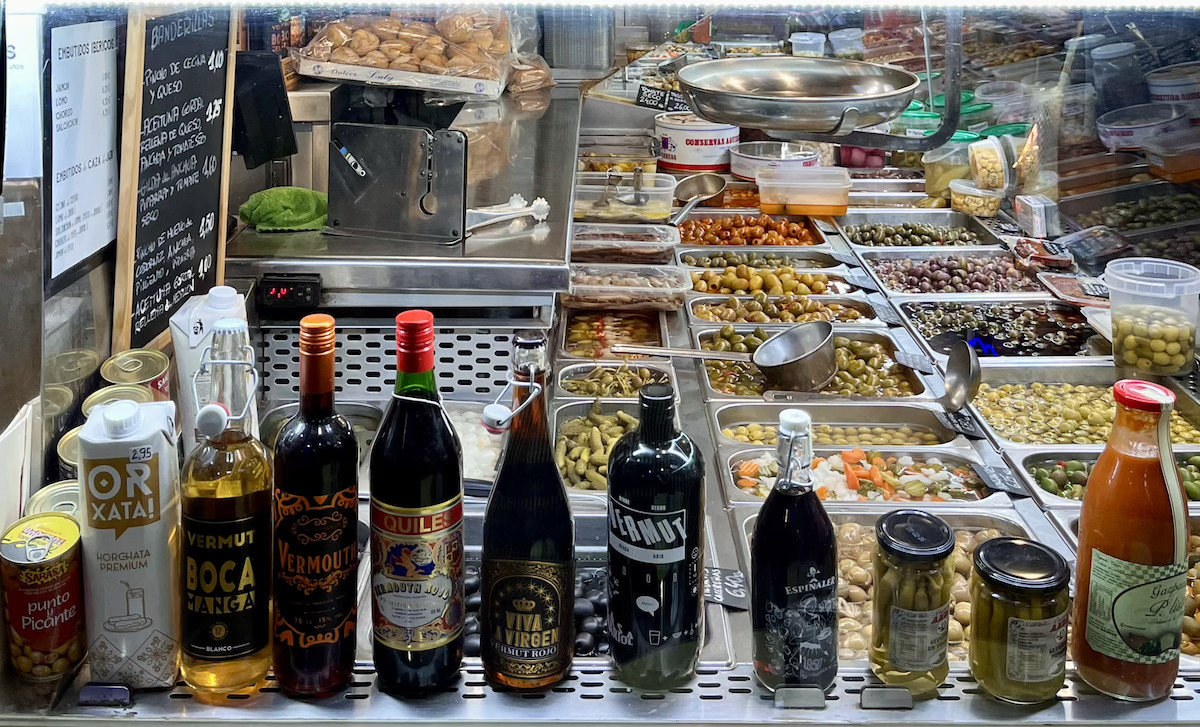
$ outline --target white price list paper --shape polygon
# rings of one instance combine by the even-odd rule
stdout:
[[[52,28],[50,55],[51,68],[52,188],[52,231],[51,278],[56,277],[103,248],[116,238],[116,208],[118,189],[118,158],[116,152],[116,77],[117,43],[115,22],[105,21]]]

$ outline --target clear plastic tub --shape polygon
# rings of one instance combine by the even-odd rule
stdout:
[[[993,125],[996,119],[995,107],[990,103],[974,103],[962,106],[958,125],[958,129],[977,133]]]
[[[678,266],[594,264],[570,264],[570,291],[560,296],[564,307],[582,309],[621,310],[654,310],[675,311],[682,307],[686,299],[686,293],[693,288],[687,269]]]
[[[1113,361],[1141,375],[1179,375],[1189,373],[1194,367],[1197,318],[1200,313],[1200,269],[1184,263],[1152,258],[1124,258],[1107,263],[1103,279],[1109,290],[1113,335]]]
[[[795,32],[789,37],[793,56],[823,57],[825,53],[826,36],[822,33],[810,32]]]
[[[933,97],[931,110],[940,114],[944,112],[946,105],[946,99],[944,94],[940,94]],[[962,91],[960,94],[960,106],[966,106],[973,103],[975,95],[973,91]]]
[[[824,216],[839,216],[848,213],[849,193],[852,184],[848,171],[843,168],[812,167],[803,169],[787,170],[772,168],[760,168],[756,176],[756,181],[759,187],[760,205],[763,214],[778,214]]]
[[[1180,104],[1151,103],[1131,106],[1108,112],[1099,117],[1096,122],[1100,141],[1111,151],[1138,151],[1142,149],[1146,141],[1158,136],[1167,134],[1187,128],[1190,124],[1187,107]]]
[[[1042,170],[1033,181],[1024,183],[1019,190],[1020,194],[1029,195],[1043,196],[1057,203],[1060,198],[1058,173],[1050,170]]]
[[[997,216],[1004,199],[1004,192],[985,189],[981,189],[965,179],[954,179],[949,182],[949,187],[951,199],[951,208],[956,211],[979,217],[993,217]]]
[[[1111,261],[1125,256],[1130,249],[1130,243],[1106,226],[1101,225],[1087,228],[1062,237],[1055,241],[1066,249],[1082,271],[1090,275],[1098,275],[1103,273],[1106,265]]]
[[[924,136],[928,131],[935,130],[940,126],[941,116],[937,113],[920,110],[921,106],[918,102],[914,102],[918,107],[917,111],[912,109],[901,114],[892,124],[891,133],[906,136]],[[902,168],[919,169],[922,164],[922,152],[910,152],[896,151],[891,154],[891,165]]]
[[[1145,142],[1144,148],[1152,172],[1162,171],[1171,174],[1180,174],[1200,170],[1200,125],[1160,136]]]
[[[982,84],[975,89],[975,103],[991,103],[994,109],[995,123],[1002,124],[1025,121],[1029,117],[1030,101],[1026,89],[1019,81],[995,81]]]
[[[578,223],[573,226],[571,245],[571,262],[578,263],[664,264],[672,262],[674,246],[681,244],[678,227],[663,225],[611,224],[599,223]]]
[[[925,172],[925,191],[928,196],[950,199],[950,181],[954,179],[967,179],[970,175],[968,146],[979,139],[979,135],[961,131],[955,133],[952,138],[939,148],[923,153],[922,160]],[[925,132],[928,135],[935,132]]]
[[[930,72],[924,71],[915,74],[919,81],[918,89],[915,94],[916,98],[923,99],[927,99],[932,95],[942,94],[943,90],[943,81],[942,83],[943,72],[939,71]]]
[[[861,28],[847,28],[830,32],[828,36],[835,57],[846,59],[863,60],[865,55],[864,32]]]
[[[640,223],[654,223],[665,222],[671,215],[676,179],[671,175],[658,173],[641,175],[641,190],[634,190],[635,174],[613,174],[601,172],[581,172],[576,175],[574,206],[574,219],[580,221]]]
[[[998,137],[987,137],[972,143],[968,147],[970,167],[975,186],[982,189],[1004,192],[1011,182],[1010,163],[1007,158],[1003,145]]]

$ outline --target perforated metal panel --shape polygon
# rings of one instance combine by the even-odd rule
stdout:
[[[474,329],[439,328],[437,332],[436,375],[440,392],[447,397],[459,400],[482,400],[494,398],[506,386],[513,329],[496,328]],[[396,371],[394,329],[382,327],[361,328],[339,327],[337,341],[335,375],[336,392],[347,399],[369,401],[386,398],[394,386]],[[263,327],[257,344],[264,400],[291,401],[299,395],[299,328]]]

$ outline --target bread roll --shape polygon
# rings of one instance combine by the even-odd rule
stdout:
[[[480,48],[487,49],[493,44],[495,37],[492,31],[487,29],[480,29],[472,32],[470,40]]]
[[[507,55],[512,51],[511,43],[507,35],[498,35],[494,40],[488,49],[488,53],[493,57],[499,58]]]
[[[462,43],[470,39],[474,27],[471,20],[463,14],[458,13],[439,19],[435,28],[446,39],[453,43]]]
[[[419,60],[410,54],[402,54],[391,61],[388,67],[393,70],[415,72],[420,72]]]
[[[365,54],[360,61],[360,65],[369,66],[377,68],[387,68],[389,64],[389,60],[385,54],[378,50],[372,50]]]
[[[460,54],[450,58],[446,64],[447,69],[460,75],[465,75],[466,71],[473,68],[482,62],[464,54]]]
[[[450,59],[464,55],[475,59],[481,59],[484,55],[479,46],[472,41],[469,41],[461,45],[451,45],[447,47],[446,56]]]
[[[360,56],[349,47],[343,46],[332,51],[329,60],[330,62],[357,65],[360,60]]]
[[[331,44],[332,49],[340,48],[350,40],[352,33],[351,28],[343,23],[339,22],[335,22],[328,25],[323,31]]]
[[[447,48],[446,41],[438,36],[429,36],[422,41],[413,48],[413,54],[422,59],[433,55],[444,56]]]
[[[419,67],[421,72],[442,75],[447,71],[441,56],[430,56],[420,61]]]
[[[380,43],[380,38],[372,32],[364,29],[360,29],[354,31],[348,44],[351,49],[361,55],[377,49]]]
[[[402,55],[410,54],[412,50],[412,46],[404,41],[398,40],[385,40],[380,43],[378,50],[386,55],[389,61],[393,60]]]

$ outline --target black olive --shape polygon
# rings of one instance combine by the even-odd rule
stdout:
[[[466,608],[470,611],[478,611],[481,606],[482,598],[480,593],[476,592],[466,597]]]
[[[481,637],[479,633],[472,633],[466,635],[463,646],[464,656],[476,657],[481,654]]]
[[[596,652],[596,638],[590,633],[578,633],[575,638],[574,647],[576,656],[589,656]]]
[[[464,577],[464,587],[465,591],[468,595],[477,592],[481,587],[481,580],[478,574],[469,574]]]
[[[598,598],[590,599],[595,608],[595,612],[599,615],[608,614],[609,598],[607,593],[602,593]]]
[[[478,618],[475,614],[468,614],[464,620],[463,625],[465,633],[470,634],[478,633],[480,629],[480,626]]]
[[[605,595],[605,591],[601,589],[593,589],[586,592],[586,598],[594,603],[597,599],[604,595]]]
[[[594,604],[586,598],[577,598],[574,602],[574,615],[576,619],[580,619],[594,615],[596,611]]]
[[[594,616],[590,616],[583,619],[580,623],[579,630],[592,634],[598,633],[601,628],[601,620]]]
[[[609,654],[610,650],[610,646],[609,642],[605,641],[601,641],[597,646],[597,653],[601,655],[605,655]]]

